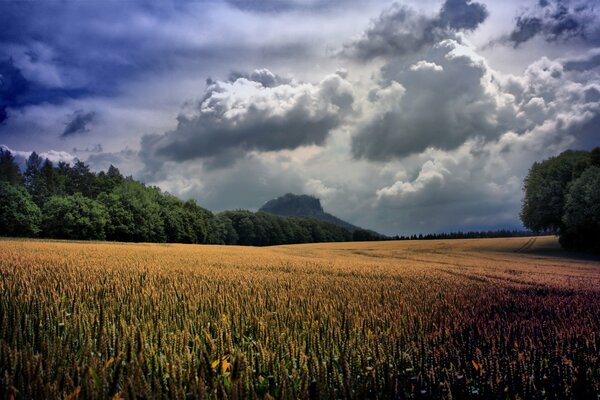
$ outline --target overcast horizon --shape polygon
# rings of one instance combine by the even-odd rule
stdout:
[[[571,149],[589,150],[600,145],[600,13],[594,1],[544,0],[498,2],[458,0],[434,1],[283,0],[167,2],[139,1],[88,1],[0,2],[0,128],[0,142],[23,160],[33,150],[54,161],[80,159],[99,172],[113,163],[121,172],[215,211],[240,208],[256,210],[267,201],[289,192],[317,196],[326,211],[354,224],[390,235],[464,230],[519,229],[523,179],[532,163]]]

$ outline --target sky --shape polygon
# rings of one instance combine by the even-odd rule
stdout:
[[[0,9],[0,142],[22,160],[33,150],[54,161],[83,160],[98,172],[113,164],[125,174],[215,211],[230,209],[257,209],[269,200],[289,192],[319,196],[326,211],[357,225],[391,235],[462,230],[519,229],[523,180],[532,164],[571,148],[588,150],[600,145],[600,3],[591,0],[421,1],[298,0],[148,1],[1,1]]]

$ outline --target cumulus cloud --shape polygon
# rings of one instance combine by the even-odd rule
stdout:
[[[439,72],[443,71],[443,67],[433,62],[429,62],[422,60],[421,60],[411,66],[410,69],[412,71],[435,71]]]
[[[420,153],[429,148],[453,150],[474,139],[492,142],[509,132],[520,135],[551,125],[554,131],[582,146],[589,146],[593,141],[593,131],[599,128],[600,111],[599,92],[600,77],[596,71],[598,54],[594,50],[580,57],[553,59],[543,57],[529,66],[521,76],[506,75],[493,70],[471,45],[463,40],[448,39],[438,43],[427,52],[392,60],[383,66],[366,105],[366,117],[356,129],[352,141],[352,151],[355,157],[376,161],[386,161]]]
[[[395,3],[372,22],[371,27],[365,31],[361,38],[345,46],[341,55],[365,61],[378,57],[394,57],[417,52],[446,38],[453,38],[458,32],[472,30],[478,27],[487,17],[488,13],[484,5],[470,0],[446,0],[439,12],[433,16],[420,13],[407,6]]]
[[[96,117],[96,113],[92,111],[93,112],[85,112],[82,110],[76,110],[70,117],[70,119],[61,135],[64,138],[74,135],[89,132],[89,125],[93,123]]]
[[[182,161],[196,159],[208,160],[213,167],[221,167],[229,164],[250,151],[268,152],[313,145],[322,145],[331,131],[342,124],[344,116],[351,112],[354,100],[352,85],[339,74],[329,75],[316,84],[295,82],[282,82],[267,70],[261,70],[247,76],[234,77],[233,81],[210,81],[203,97],[195,107],[179,115],[176,129],[161,135],[143,136],[141,154],[150,167],[154,163],[164,161]]]
[[[12,58],[4,61],[0,61],[0,123],[7,119],[7,108],[15,105],[19,97],[25,93],[28,89],[29,84],[19,69],[14,64]]]
[[[450,173],[443,165],[437,164],[433,160],[428,160],[423,165],[416,178],[412,181],[407,181],[399,180],[395,182],[390,186],[382,188],[376,191],[377,199],[379,200],[392,197],[401,197],[420,191],[433,185],[442,186],[446,175]]]
[[[449,150],[457,148],[469,139],[478,137],[493,139],[514,126],[516,112],[512,97],[501,91],[484,59],[479,56],[468,46],[453,40],[444,40],[426,53],[426,59],[415,63],[410,59],[405,58],[389,62],[382,70],[380,81],[369,98],[372,111],[369,118],[358,128],[352,143],[352,150],[355,157],[383,161],[421,152],[430,147]],[[393,87],[404,88],[395,90],[396,96],[389,98],[382,98],[379,93]]]
[[[584,0],[545,0],[537,2],[535,6],[526,10],[517,16],[514,28],[506,39],[516,47],[537,36],[541,36],[547,41],[566,41],[572,39],[578,39],[593,45],[600,45],[600,19],[597,7],[594,3]]]

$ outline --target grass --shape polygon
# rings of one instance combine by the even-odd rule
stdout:
[[[495,398],[596,398],[600,393],[600,262],[555,256],[556,238],[535,238],[315,244],[258,248],[226,246],[167,245],[0,240],[0,398]]]

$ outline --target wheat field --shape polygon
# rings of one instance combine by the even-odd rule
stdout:
[[[600,393],[600,265],[599,261],[563,257],[553,237],[496,239],[315,244],[263,248],[186,245],[132,244],[17,240],[0,240],[0,398],[94,398],[220,398],[311,399],[413,398],[542,399],[597,398]]]

